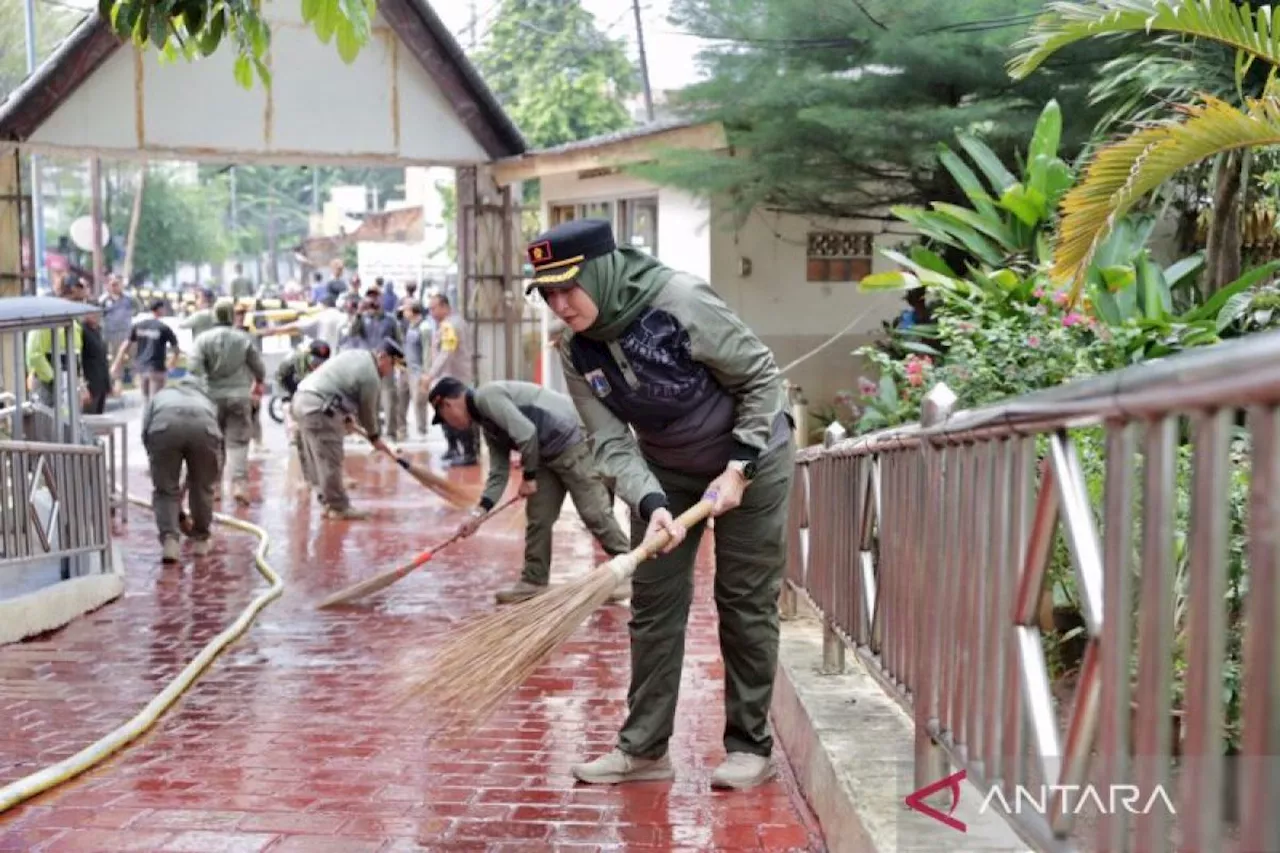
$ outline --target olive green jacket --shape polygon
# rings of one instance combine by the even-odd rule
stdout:
[[[493,381],[480,386],[468,398],[473,417],[483,433],[490,452],[489,471],[480,503],[485,508],[492,507],[502,497],[509,479],[509,459],[512,449],[520,452],[524,479],[534,479],[542,463],[557,456],[584,439],[577,411],[568,397],[532,383],[520,381]]]
[[[355,417],[370,439],[377,439],[380,434],[378,410],[382,384],[374,353],[360,348],[339,352],[302,380],[298,388],[298,397],[315,396],[325,401],[336,400],[340,410]]]
[[[201,379],[209,396],[214,399],[233,399],[250,397],[254,381],[265,382],[265,368],[260,355],[254,347],[251,336],[242,330],[226,326],[218,326],[202,334],[196,339],[188,365],[191,373]]]

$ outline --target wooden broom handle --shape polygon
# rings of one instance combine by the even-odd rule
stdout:
[[[640,562],[650,559],[655,556],[669,543],[670,535],[663,531],[641,543],[631,554]],[[702,500],[695,504],[674,520],[687,529],[692,527],[708,518],[713,508],[713,503],[708,500]]]

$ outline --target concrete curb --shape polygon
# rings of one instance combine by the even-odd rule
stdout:
[[[783,623],[772,711],[773,730],[791,762],[800,789],[820,823],[831,853],[896,853],[900,851],[1025,851],[1029,849],[996,813],[980,813],[981,792],[965,781],[954,816],[968,825],[962,833],[906,808],[905,798],[911,789],[914,746],[913,723],[895,699],[886,694],[855,654],[847,654],[844,674],[822,675],[822,624],[802,606],[798,618]],[[950,803],[929,800],[934,807],[946,812]]]

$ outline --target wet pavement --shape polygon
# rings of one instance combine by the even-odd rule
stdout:
[[[707,779],[722,757],[722,675],[710,589],[711,561],[704,545],[672,755],[676,781],[612,787],[581,787],[569,776],[569,765],[610,749],[625,712],[628,662],[627,605],[604,607],[480,730],[465,739],[429,737],[430,703],[396,705],[437,636],[456,621],[493,608],[492,591],[518,578],[524,517],[518,506],[386,591],[343,608],[319,613],[313,602],[447,537],[460,517],[388,461],[350,448],[347,471],[359,481],[353,501],[375,512],[369,523],[323,522],[277,425],[266,421],[269,454],[253,462],[255,504],[239,511],[228,500],[221,510],[265,527],[271,538],[270,563],[285,581],[285,591],[146,735],[95,769],[0,817],[0,850],[359,851],[825,850],[780,752],[780,780],[751,792],[712,792]],[[133,716],[267,585],[251,564],[255,538],[220,526],[213,556],[163,568],[150,512],[132,506],[122,540],[129,558],[126,596],[56,633],[0,649],[0,786],[71,755]],[[567,503],[556,537],[555,574],[560,578],[590,569],[601,556]],[[144,453],[132,447],[131,490],[149,498]],[[477,468],[451,476],[478,482]]]

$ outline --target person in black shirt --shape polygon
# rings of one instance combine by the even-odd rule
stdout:
[[[156,391],[164,387],[169,367],[175,362],[180,353],[179,344],[176,334],[161,318],[167,307],[165,299],[155,299],[150,306],[152,316],[133,325],[128,339],[121,347],[112,366],[112,375],[118,375],[119,369],[130,346],[136,346],[135,361],[138,367],[140,386],[146,403]]]
[[[100,312],[84,316],[82,323],[81,371],[87,392],[82,401],[82,409],[86,414],[99,415],[104,413],[106,401],[112,386],[110,353],[103,329],[103,316]],[[72,286],[69,298],[78,302],[88,302],[88,292],[83,282],[78,282]]]

